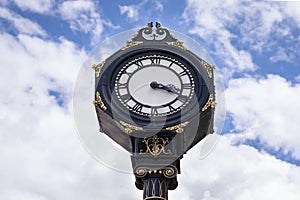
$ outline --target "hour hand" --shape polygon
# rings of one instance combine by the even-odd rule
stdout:
[[[154,89],[162,89],[172,93],[178,94],[180,94],[176,91],[180,89],[176,88],[177,87],[171,84],[164,85],[160,83],[155,82],[157,81],[153,81],[150,83],[150,87]]]

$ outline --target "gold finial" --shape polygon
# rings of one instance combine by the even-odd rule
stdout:
[[[153,22],[148,22],[147,26],[151,28],[153,27]]]

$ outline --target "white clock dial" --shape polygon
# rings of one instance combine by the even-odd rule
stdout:
[[[181,63],[175,59],[164,56],[156,55],[150,55],[148,56],[143,56],[135,59],[129,62],[119,71],[115,80],[115,92],[120,102],[127,108],[132,111],[141,115],[152,116],[163,116],[172,114],[183,108],[190,100],[194,92],[194,79],[190,71]]]

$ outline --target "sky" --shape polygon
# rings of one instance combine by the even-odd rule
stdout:
[[[201,156],[201,145],[197,146],[187,153],[181,161],[181,173],[178,177],[179,185],[177,189],[169,192],[169,200],[222,200],[283,199],[296,200],[300,199],[300,75],[300,1],[181,0],[127,0],[103,1],[81,0],[64,1],[60,0],[0,0],[0,185],[0,200],[63,200],[130,199],[135,200],[142,199],[142,192],[135,188],[133,174],[121,172],[108,166],[91,155],[82,144],[74,118],[73,96],[80,71],[94,50],[102,41],[126,30],[143,27],[150,21],[159,21],[163,26],[191,37],[205,49],[216,66],[224,84],[226,118],[217,143],[208,155]]]

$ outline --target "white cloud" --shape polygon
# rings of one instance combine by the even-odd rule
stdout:
[[[271,60],[269,61],[275,62],[282,61],[291,62],[293,59],[293,57],[288,55],[282,47],[279,47],[277,52],[275,53],[277,54],[269,58]]]
[[[300,26],[300,1],[288,1],[281,5],[284,7],[283,10],[286,14],[288,16],[295,20],[295,23],[296,21],[299,28]]]
[[[190,22],[194,25],[190,32],[198,35],[209,44],[213,45],[214,49],[214,54],[217,54],[220,58],[224,60],[227,66],[226,67],[230,68],[235,71],[253,70],[256,68],[252,60],[250,53],[245,50],[236,48],[234,44],[233,45],[233,40],[236,39],[234,34],[230,31],[229,27],[233,24],[238,22],[239,18],[238,13],[242,11],[238,7],[242,4],[237,1],[228,1],[224,2],[214,1],[213,2],[209,1],[200,3],[195,0],[189,0],[183,14],[184,19],[188,22]]]
[[[21,0],[14,0],[14,2],[20,9],[28,11],[34,12],[48,16],[58,16],[64,20],[70,25],[70,29],[74,31],[82,32],[90,35],[92,44],[99,42],[102,33],[105,26],[110,27],[115,29],[119,27],[113,25],[110,21],[102,18],[100,13],[97,8],[97,4],[95,1],[85,0],[73,0],[56,2],[52,0],[34,0],[29,2]],[[26,33],[31,35],[35,35],[46,36],[47,34],[40,25],[33,21],[23,17],[8,8],[2,7],[0,9],[0,17],[8,20],[17,31],[19,33]],[[5,2],[1,3],[7,6]]]
[[[123,6],[119,5],[120,13],[123,14],[121,15],[126,14],[126,16],[131,22],[135,22],[139,20],[139,15],[138,6],[134,5],[129,6],[125,5]]]
[[[296,82],[300,83],[300,74],[296,76],[295,79]]]
[[[293,18],[299,20],[299,5],[298,7],[291,3],[278,3],[262,1],[253,1],[255,2],[234,0],[232,1],[203,1],[200,3],[195,0],[188,0],[187,5],[183,14],[183,18],[192,25],[190,32],[196,34],[202,38],[209,48],[213,47],[210,53],[214,55],[225,62],[225,66],[229,72],[229,76],[234,72],[252,71],[257,68],[251,55],[253,51],[260,53],[264,53],[272,51],[291,37],[290,27],[293,26],[287,19]],[[290,55],[293,59],[296,56]],[[287,15],[288,10],[291,12]]]
[[[38,13],[44,13],[51,12],[52,9],[54,4],[54,0],[32,0],[28,1],[20,0],[13,0],[16,5],[21,9],[23,10],[27,10]]]
[[[153,2],[155,3],[155,8],[156,10],[161,12],[161,10],[162,12],[164,7],[163,4],[161,2],[157,1]]]
[[[25,33],[30,35],[34,35],[43,36],[43,37],[47,35],[45,31],[36,23],[15,13],[5,8],[1,7],[0,8],[0,18],[2,18],[8,20],[12,25],[19,33]]]
[[[120,14],[123,15],[125,15],[127,20],[130,22],[134,22],[146,20],[146,22],[153,17],[153,13],[156,12],[162,12],[164,8],[163,2],[155,0],[142,0],[144,1],[140,1],[138,4],[126,5],[119,5]]]
[[[259,138],[262,143],[277,150],[281,148],[286,152],[290,152],[295,158],[300,159],[300,137],[298,133],[300,128],[299,120],[300,116],[299,109],[300,111],[300,84],[293,85],[285,79],[277,75],[269,75],[265,78],[260,78],[256,79],[252,77],[235,79],[231,80],[226,91],[226,108],[232,115],[234,124],[236,131],[244,134],[236,135],[236,139],[242,141],[246,139],[252,139]]]
[[[245,200],[260,199],[285,199],[296,200],[300,198],[300,192],[298,189],[300,182],[300,168],[276,159],[270,155],[261,153],[251,147],[242,145],[240,146],[231,146],[231,135],[226,136],[222,136],[212,153],[202,161],[198,159],[199,146],[197,146],[190,152],[185,155],[181,162],[182,172],[179,176],[179,185],[176,190],[170,192],[170,199],[179,200],[179,199],[192,200],[200,199],[203,200],[222,200],[241,199]]]
[[[110,199],[112,193],[115,193],[115,198],[120,199],[124,196],[134,200],[139,192],[135,188],[132,174],[124,174],[118,173],[99,164],[85,151],[75,131],[72,113],[72,96],[74,84],[78,70],[86,57],[86,52],[79,49],[71,42],[63,38],[57,42],[46,41],[39,38],[26,35],[19,35],[15,37],[8,34],[0,34],[0,64],[1,68],[0,89],[0,171],[0,199],[11,200],[20,199],[33,200],[55,199],[59,200],[72,199],[76,200],[83,199],[97,199],[101,198]],[[53,97],[47,93],[49,89],[59,91],[64,97],[64,107],[59,106]]]
[[[58,12],[62,17],[63,19],[67,20],[70,24],[70,28],[73,30],[80,31],[86,33],[87,33],[91,32],[93,37],[92,39],[92,43],[95,43],[99,41],[102,31],[103,33],[103,28],[104,24],[106,25],[110,25],[110,23],[105,22],[101,17],[98,11],[97,11],[95,3],[93,1],[79,0],[72,0],[70,1],[63,1],[59,6]]]

